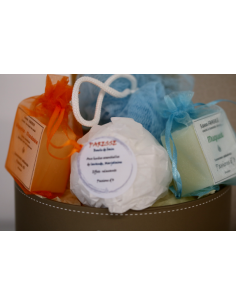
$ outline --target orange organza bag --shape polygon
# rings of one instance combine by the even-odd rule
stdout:
[[[83,147],[76,142],[78,138],[83,136],[82,126],[77,124],[76,133],[69,127],[69,118],[72,114],[72,109],[70,103],[72,92],[72,86],[68,85],[69,77],[54,75],[48,75],[46,81],[45,93],[39,96],[35,96],[22,101],[19,105],[17,110],[11,138],[6,164],[6,168],[13,177],[26,193],[32,193],[41,195],[48,198],[53,198],[64,193],[69,178],[70,170],[70,156],[75,152],[79,152]]]

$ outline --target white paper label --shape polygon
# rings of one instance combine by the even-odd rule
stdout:
[[[200,118],[193,121],[194,128],[211,173],[213,178],[214,184],[218,184],[236,176],[236,139],[234,133],[230,124],[225,114],[220,111],[218,113]]]
[[[6,165],[10,172],[12,172],[21,183],[22,183],[29,191],[31,187],[35,169],[42,137],[44,130],[46,126],[39,121],[35,118],[27,115],[25,111],[22,108],[18,107],[14,126],[7,160]]]
[[[136,178],[137,166],[136,158],[132,151],[125,143],[118,139],[113,137],[101,137],[92,140],[85,144],[78,156],[78,160],[77,160],[79,176],[87,190],[96,196],[103,198],[112,198],[121,195],[130,188]]]

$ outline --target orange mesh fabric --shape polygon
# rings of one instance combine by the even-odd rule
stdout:
[[[36,117],[40,117],[46,119],[50,118],[48,123],[47,134],[48,138],[47,147],[49,154],[55,158],[60,159],[64,159],[70,157],[73,153],[81,151],[82,146],[75,141],[70,139],[67,134],[68,124],[68,116],[72,109],[70,104],[72,93],[73,87],[68,84],[70,78],[63,76],[47,75],[46,82],[45,93],[39,96],[34,97],[34,100],[31,105],[30,109],[26,109],[27,113],[32,116]],[[51,154],[49,150],[49,145],[51,145],[55,148],[61,148],[70,145],[74,146],[69,155],[63,158],[59,158]],[[64,143],[60,146],[56,146],[52,143],[52,139],[54,135],[60,126],[62,127],[64,132],[68,136],[68,141]],[[81,127],[81,132],[79,136],[83,135]]]
[[[69,118],[72,114],[72,108],[70,104],[72,93],[72,86],[69,85],[69,78],[64,76],[48,75],[46,81],[45,93],[39,96],[35,96],[27,99],[21,102],[18,108],[16,116],[6,164],[6,168],[20,186],[25,193],[37,194],[51,199],[60,195],[65,191],[70,172],[70,155],[81,150],[82,146],[75,141],[83,135],[82,127],[79,123],[76,127],[76,135],[69,126]],[[32,153],[32,147],[25,142],[27,130],[22,122],[29,119],[24,119],[24,115],[33,117],[46,126],[42,134],[37,156]],[[29,156],[33,159],[33,163],[29,163]],[[29,177],[30,172],[31,182],[25,177]],[[22,162],[23,169],[18,166]],[[16,171],[20,169],[20,174]],[[34,168],[30,164],[34,164]]]
[[[68,123],[68,115],[70,111],[72,111],[71,105],[69,103],[71,99],[73,87],[69,85],[68,86],[69,78],[64,76],[60,77],[59,75],[57,82],[53,84],[53,76],[47,75],[46,82],[45,93],[35,98],[35,100],[32,105],[33,109],[34,117],[43,117],[50,118],[55,110],[57,106],[65,111],[65,114],[63,118],[64,123]]]

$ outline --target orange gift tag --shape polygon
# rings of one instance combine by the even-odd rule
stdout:
[[[32,193],[39,194],[48,198],[52,198],[60,194],[64,193],[69,178],[70,170],[70,156],[75,152],[79,152],[83,147],[76,142],[78,138],[83,136],[82,126],[77,127],[77,136],[68,125],[68,116],[71,112],[71,107],[69,103],[71,98],[72,87],[68,85],[69,78],[58,76],[47,76],[47,81],[44,95],[34,97],[27,99],[20,103],[17,110],[11,138],[6,164],[6,168],[9,172],[25,191]]]

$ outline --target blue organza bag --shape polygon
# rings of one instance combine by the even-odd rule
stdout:
[[[106,93],[103,99],[99,124],[102,125],[110,122],[111,117],[125,117],[132,118],[137,122],[142,124],[144,128],[148,130],[156,139],[160,141],[160,136],[165,127],[166,119],[160,116],[160,109],[164,104],[164,96],[174,91],[191,90],[193,89],[194,82],[193,77],[186,75],[165,75],[143,74],[133,74],[137,82],[137,90],[134,92],[122,98],[117,98]],[[89,121],[93,119],[96,106],[97,98],[101,89],[93,84],[87,82],[81,84],[79,97],[80,111],[83,118]],[[120,77],[110,84],[110,87],[120,92],[124,91],[131,86],[129,80],[123,77]],[[85,75],[96,79],[104,83],[112,76],[104,73],[91,75]]]
[[[223,109],[215,104],[225,100],[219,100],[206,104],[193,104],[192,99],[194,93],[190,91],[173,93],[164,97],[165,103],[161,105],[160,114],[166,121],[165,129],[161,137],[162,144],[166,148],[172,162],[172,170],[174,185],[170,188],[177,198],[184,196],[202,196],[214,190],[219,190],[219,184],[235,184],[236,168],[236,141],[234,132]]]

